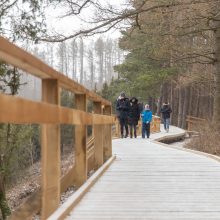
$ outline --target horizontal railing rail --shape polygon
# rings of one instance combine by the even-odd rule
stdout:
[[[57,209],[60,204],[61,193],[63,192],[70,186],[80,187],[87,179],[89,170],[99,168],[106,160],[112,156],[112,147],[111,128],[114,123],[115,118],[111,116],[111,103],[72,80],[50,67],[39,59],[1,37],[0,38],[0,60],[41,79],[42,85],[41,93],[42,95],[42,101],[33,101],[18,97],[4,94],[0,94],[0,123],[25,124],[41,124],[41,188],[30,197],[28,198],[26,203],[10,215],[9,219],[30,219],[34,213],[40,211],[41,219],[46,219]],[[65,176],[61,177],[60,124],[69,124],[75,126],[75,161],[74,165]],[[75,109],[60,106],[60,92],[62,88],[74,93]],[[92,124],[93,138],[88,141],[87,134],[87,126]],[[87,113],[87,100],[93,101],[93,113]]]
[[[59,86],[67,90],[80,94],[87,94],[87,98],[93,101],[97,101],[100,102],[105,105],[111,105],[111,102],[108,101],[97,95],[96,93],[92,92],[73,80],[69,78],[57,71],[52,68],[39,59],[27,52],[23,50],[15,45],[10,43],[9,41],[2,37],[0,37],[0,59],[6,62],[7,63],[15,66],[22,70],[23,70],[30,74],[42,79],[56,79],[58,80],[60,85]]]
[[[206,119],[197,117],[191,116],[188,115],[186,119],[187,125],[187,130],[190,131],[196,131],[198,130],[200,126],[205,125],[203,124],[207,122],[207,120]]]

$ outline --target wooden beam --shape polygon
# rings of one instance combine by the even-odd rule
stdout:
[[[92,134],[92,138],[88,141],[87,146],[87,171],[89,175],[90,171],[94,170],[95,166],[94,150],[94,134]],[[92,133],[94,132],[92,128]]]
[[[116,158],[116,156],[113,156],[87,180],[74,194],[69,197],[65,203],[58,208],[47,220],[62,220],[66,218],[67,216],[81,200],[83,197],[91,188],[104,173],[110,166],[114,161]]]
[[[12,212],[12,214],[6,219],[11,220],[22,220],[31,218],[33,215],[39,212],[40,212],[41,204],[42,204],[41,197],[41,190],[39,189],[28,197],[16,210]],[[73,186],[74,166],[61,178],[61,191],[62,193],[66,191],[70,186]]]
[[[49,66],[39,59],[27,52],[13,44],[9,42],[9,41],[2,37],[0,37],[0,59],[6,62],[7,63],[17,67],[27,72],[28,73],[40,78],[45,79],[56,79],[60,82],[60,86],[66,89],[75,93],[80,93],[87,94],[87,98],[92,100],[93,101],[101,101],[102,103],[103,104],[110,105],[112,104],[108,101],[99,96],[95,93],[90,91],[81,85],[60,73]]]
[[[43,123],[58,124],[56,123],[63,124],[71,124],[76,125],[85,124],[89,125],[96,124],[114,124],[114,118],[109,116],[97,115],[81,111],[59,106],[46,103],[32,101],[28,100],[18,97],[11,96],[3,94],[0,94],[0,123],[13,123],[17,124],[30,123],[35,123],[39,124]]]
[[[103,125],[104,129],[103,130],[103,150],[104,152],[103,151],[104,162],[108,160],[112,155],[112,125]],[[102,112],[106,115],[111,115],[112,111],[112,110],[111,106],[105,106],[104,108],[104,112]]]
[[[115,117],[115,137],[119,138],[120,136],[120,125],[119,121],[117,117]]]
[[[7,219],[8,220],[20,220],[29,219],[35,214],[40,211],[41,201],[41,194],[40,190],[38,190],[35,192],[29,197],[26,200],[20,207],[13,212],[12,213]]]
[[[94,156],[94,146],[90,147],[87,151],[87,159],[88,159]]]
[[[74,165],[61,179],[61,193],[65,192],[68,188],[74,185],[73,183],[74,179],[75,172]]]
[[[42,178],[42,200],[41,219],[46,219],[58,208],[60,201],[60,181],[61,171],[60,162],[61,164],[60,157],[60,125],[43,124],[41,131],[41,156],[42,168],[41,172]],[[60,95],[58,81],[53,79],[42,79],[42,100],[45,102],[51,103],[59,105],[60,101]]]
[[[76,125],[75,130],[75,176],[74,181],[77,188],[81,186],[87,179],[87,145],[87,126],[85,125]],[[82,94],[76,94],[75,96],[75,100],[76,108],[79,110],[87,112],[87,102],[86,95]]]
[[[94,142],[95,156],[95,160],[96,168],[99,168],[103,163],[103,126],[99,125],[94,125]],[[101,102],[95,102],[94,101],[93,106],[94,113],[98,114],[102,114],[102,106]]]

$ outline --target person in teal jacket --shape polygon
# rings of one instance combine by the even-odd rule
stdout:
[[[142,122],[142,138],[145,138],[145,133],[148,139],[150,136],[150,124],[152,120],[152,113],[150,109],[148,103],[147,105],[146,103],[145,108],[142,112],[141,114]]]

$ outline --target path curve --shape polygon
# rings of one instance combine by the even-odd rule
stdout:
[[[173,148],[167,147],[154,141],[163,136],[179,134],[184,131],[178,128],[172,127],[168,134],[163,131],[157,134],[152,134],[149,140],[140,138],[134,139],[118,139],[113,141],[113,151],[117,158],[104,174],[84,197],[66,219],[71,220],[105,220],[109,219],[118,220],[187,220],[220,220],[220,163],[212,159],[205,156]]]

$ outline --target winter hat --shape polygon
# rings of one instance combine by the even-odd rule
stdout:
[[[135,103],[139,102],[137,101],[139,100],[135,97],[132,97],[130,101],[130,102]]]
[[[125,98],[125,92],[123,90],[120,94],[121,97]]]
[[[150,110],[150,108],[148,104],[145,105],[145,110]]]

